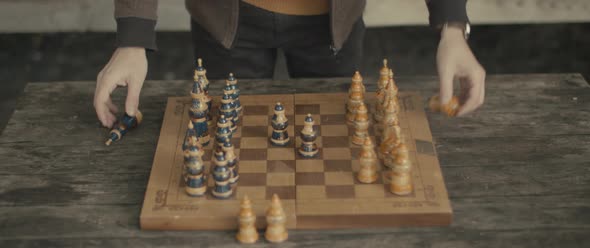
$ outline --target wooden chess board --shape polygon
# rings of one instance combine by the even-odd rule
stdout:
[[[401,92],[399,97],[401,108],[400,121],[413,164],[413,180],[414,192],[408,196],[398,196],[389,192],[389,171],[379,165],[380,176],[377,182],[370,184],[363,184],[357,181],[355,175],[360,168],[358,157],[361,148],[351,143],[353,128],[347,125],[345,119],[345,104],[347,97],[346,93],[278,95],[242,95],[243,114],[233,140],[239,160],[240,178],[232,198],[224,200],[213,199],[208,189],[207,195],[202,197],[190,197],[184,192],[182,144],[188,121],[189,97],[175,97],[169,98],[140,218],[141,229],[161,229],[230,230],[238,227],[239,200],[246,194],[252,200],[259,228],[266,227],[264,213],[270,202],[270,197],[275,193],[279,195],[287,216],[287,227],[291,229],[367,228],[372,227],[449,225],[452,217],[452,211],[421,99],[418,94]],[[313,115],[318,133],[317,143],[320,148],[319,157],[310,159],[302,158],[295,152],[300,142],[298,135],[303,126],[303,119],[308,112]],[[273,147],[268,138],[271,132],[270,120],[276,101],[283,104],[290,124],[288,130],[291,140],[287,147]],[[367,92],[365,98],[370,114],[376,95]],[[210,166],[212,143],[205,147],[204,161]],[[220,99],[214,98],[213,109],[217,109]],[[375,133],[371,127],[371,135],[375,140]],[[209,176],[209,186],[214,184]]]

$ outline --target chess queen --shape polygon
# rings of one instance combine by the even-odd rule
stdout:
[[[272,116],[272,120],[271,124],[273,129],[270,140],[273,145],[278,146],[286,146],[290,139],[287,130],[288,124],[288,120],[285,115],[285,110],[283,106],[280,102],[277,102],[274,109],[274,115]]]

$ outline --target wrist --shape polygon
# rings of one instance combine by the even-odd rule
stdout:
[[[146,53],[146,49],[143,47],[120,47],[116,49],[120,52],[128,53],[140,55],[144,55],[144,57]]]

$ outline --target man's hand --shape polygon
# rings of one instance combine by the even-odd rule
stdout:
[[[98,75],[96,88],[94,98],[94,105],[97,115],[103,126],[111,128],[116,120],[117,107],[112,102],[110,96],[113,91],[119,86],[128,87],[125,109],[126,113],[134,117],[138,109],[140,92],[147,73],[147,61],[145,48],[135,47],[126,47],[124,48],[118,48],[113,54],[110,60],[101,71]]]
[[[464,38],[463,29],[456,27],[450,26],[443,29],[437,52],[437,66],[440,82],[440,97],[441,105],[448,103],[451,99],[453,95],[453,83],[455,79],[459,79],[461,86],[461,93],[459,97],[461,106],[456,116],[462,116],[475,110],[484,103],[485,91],[485,79],[486,73],[473,54]]]

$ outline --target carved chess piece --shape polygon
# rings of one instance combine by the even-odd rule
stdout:
[[[283,209],[279,198],[277,194],[273,194],[271,201],[271,204],[266,213],[266,219],[268,224],[267,229],[265,233],[265,238],[270,242],[275,243],[279,243],[285,241],[288,237],[288,233],[285,226],[286,222],[286,215]]]
[[[315,141],[317,138],[317,134],[314,128],[314,121],[311,115],[312,114],[308,114],[305,119],[303,128],[300,135],[301,141],[301,145],[297,152],[303,157],[306,158],[311,158],[317,155],[319,151],[317,145]]]
[[[379,157],[382,159],[385,166],[390,168],[394,166],[394,161],[395,157],[394,157],[398,150],[400,145],[403,141],[403,137],[401,131],[401,129],[398,124],[394,124],[393,126],[389,126],[384,130],[383,134],[384,134],[382,143],[380,144],[379,151]]]
[[[290,140],[287,130],[288,126],[288,120],[285,115],[285,110],[283,106],[280,102],[277,102],[274,108],[274,113],[272,117],[272,121],[271,123],[273,130],[271,134],[270,141],[272,145],[279,146],[286,146]]]
[[[388,127],[399,123],[399,119],[398,115],[400,111],[400,109],[397,95],[398,91],[392,78],[391,78],[385,89],[386,93],[383,105],[383,116],[381,122],[376,129],[376,136],[386,137],[381,133]]]
[[[229,198],[233,194],[233,190],[231,186],[229,181],[231,177],[231,172],[227,165],[227,161],[224,153],[222,149],[218,148],[215,153],[213,160],[214,167],[212,171],[215,185],[212,194],[215,198],[224,199]]]
[[[195,69],[194,76],[194,81],[198,81],[198,78],[201,77],[203,78],[202,85],[203,89],[206,94],[208,94],[209,85],[209,81],[206,75],[207,72],[203,65],[203,62],[201,58],[198,58],[197,61],[197,65]]]
[[[224,142],[224,143],[222,148],[226,155],[227,165],[230,170],[230,181],[229,179],[230,184],[234,184],[238,182],[239,178],[238,165],[238,159],[236,155],[235,154],[235,150],[233,145],[230,139],[229,139]]]
[[[385,88],[389,81],[389,74],[390,70],[388,67],[387,63],[387,59],[383,59],[383,66],[380,70],[379,75],[380,73],[379,79],[377,83],[376,102],[375,105],[374,114],[373,116],[376,122],[379,123],[383,117],[383,104],[385,97]]]
[[[229,94],[224,94],[221,100],[221,104],[219,108],[219,115],[224,115],[230,125],[230,131],[234,134],[237,129],[236,120],[235,118],[237,115],[235,108],[233,104],[233,100]]]
[[[362,145],[365,141],[366,137],[370,136],[369,135],[368,131],[369,127],[368,112],[366,107],[364,103],[361,102],[361,104],[357,110],[354,122],[355,131],[352,138],[352,143],[358,145]]]
[[[185,192],[190,196],[201,196],[205,194],[207,185],[206,186],[207,181],[204,172],[204,164],[202,158],[204,152],[201,146],[196,137],[196,133],[192,132],[188,138],[187,147],[184,151],[184,164],[186,179]],[[189,130],[191,127],[191,123],[189,120]]]
[[[346,104],[346,118],[349,123],[353,123],[356,113],[357,109],[364,100],[365,87],[362,81],[362,77],[357,70],[353,76],[351,85],[349,91],[348,100]]]
[[[202,90],[200,86],[197,86],[193,92],[191,92],[192,104],[189,110],[189,116],[191,120],[194,124],[194,128],[200,142],[202,146],[206,146],[210,143],[209,128],[207,122],[207,105],[202,101],[204,96],[201,94]]]
[[[460,106],[458,97],[454,96],[453,96],[449,102],[443,105],[441,105],[440,101],[440,97],[439,95],[435,95],[429,99],[429,107],[432,112],[441,112],[445,114],[450,117],[454,117],[457,113]]]
[[[392,169],[390,189],[392,193],[399,195],[407,195],[412,193],[413,189],[411,172],[413,167],[409,158],[409,153],[407,148],[404,143],[401,143],[396,154],[395,159],[394,165]]]
[[[366,137],[359,156],[360,158],[360,170],[358,174],[357,173],[357,178],[360,182],[365,183],[374,183],[377,179],[377,157],[375,152],[373,143],[369,137]]]
[[[225,142],[227,142],[231,141],[232,135],[230,128],[231,124],[223,114],[219,116],[217,123],[217,128],[215,136],[215,142],[217,146],[215,147],[221,147],[223,146]]]
[[[238,114],[238,116],[242,114],[242,110],[243,108],[240,101],[239,96],[240,98],[240,90],[237,83],[238,83],[237,79],[235,78],[233,73],[230,73],[228,79],[225,81],[230,84],[231,88],[233,91],[232,98],[234,101],[235,108]]]
[[[135,116],[130,116],[126,112],[120,121],[114,125],[109,134],[109,139],[105,143],[108,147],[113,142],[118,141],[130,130],[135,128],[141,124],[143,117],[142,113],[138,109]]]
[[[236,236],[237,240],[242,243],[249,244],[255,243],[258,240],[259,236],[255,226],[256,216],[252,209],[252,205],[247,195],[246,195],[241,202],[240,207],[240,211],[238,219],[239,223],[239,230]]]

